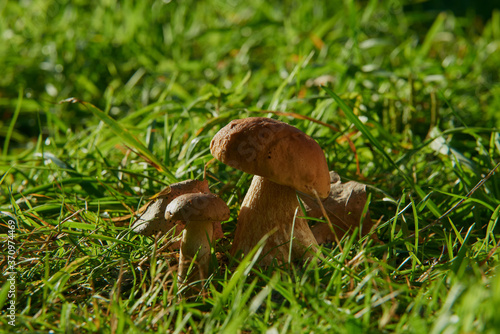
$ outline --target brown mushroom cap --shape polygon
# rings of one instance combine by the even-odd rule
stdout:
[[[213,194],[197,193],[190,193],[179,196],[169,203],[165,212],[165,219],[168,221],[180,220],[185,222],[208,221],[223,221],[229,219],[230,213],[229,209],[225,202],[217,196]]]
[[[169,223],[166,222],[164,216],[167,205],[174,199],[179,196],[186,193],[208,193],[210,192],[207,180],[200,181],[194,180],[186,180],[171,185],[155,196],[147,205],[147,207],[143,213],[137,218],[131,228],[135,232],[147,236],[156,235],[160,230],[163,234],[169,232],[175,225],[173,222]]]
[[[306,194],[314,195],[314,189],[320,198],[326,198],[329,193],[329,175],[328,166],[323,151],[316,141],[298,129],[285,123],[270,118],[258,117],[249,117],[249,118],[234,120],[219,131],[212,140],[210,147],[212,155],[217,159],[230,166],[241,170],[247,173],[261,176],[281,185],[289,186]]]

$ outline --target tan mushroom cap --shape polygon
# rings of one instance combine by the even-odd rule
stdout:
[[[201,181],[195,180],[185,180],[171,185],[156,195],[147,205],[145,209],[133,224],[131,228],[134,232],[147,236],[155,235],[160,231],[163,233],[167,233],[175,226],[174,222],[166,223],[164,216],[167,205],[174,199],[182,194],[191,193],[210,193],[208,182],[205,180]]]
[[[261,176],[281,185],[289,186],[306,194],[314,195],[314,189],[320,198],[328,197],[330,184],[328,167],[324,153],[316,141],[298,129],[285,123],[270,118],[260,117],[250,117],[243,119],[233,120],[216,134],[212,140],[210,148],[213,156],[225,164],[243,171],[247,173]]]
[[[178,220],[186,222],[209,221],[223,221],[229,219],[230,213],[228,206],[224,201],[214,194],[198,193],[188,193],[180,196],[176,198],[166,206],[165,217],[167,221]]]

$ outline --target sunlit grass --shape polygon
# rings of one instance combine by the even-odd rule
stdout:
[[[16,231],[17,269],[16,328],[11,328],[5,315],[7,283],[0,294],[2,329],[35,332],[238,332],[407,332],[412,333],[471,332],[494,333],[500,325],[496,312],[500,307],[499,246],[500,179],[494,171],[500,158],[498,111],[500,107],[500,12],[495,10],[487,20],[445,12],[424,11],[388,1],[303,3],[189,1],[103,2],[90,6],[81,2],[34,1],[0,4],[0,58],[5,73],[0,78],[0,149],[0,211],[14,214],[19,224]],[[232,119],[252,116],[270,116],[290,123],[315,138],[324,150],[330,168],[346,179],[368,184],[371,214],[381,244],[367,238],[345,237],[340,244],[324,245],[316,262],[262,268],[255,263],[260,249],[241,260],[228,255],[240,205],[250,182],[250,176],[213,160],[208,147],[214,134]],[[110,219],[131,214],[171,182],[207,177],[212,192],[219,194],[231,208],[231,218],[222,225],[226,237],[215,244],[213,258],[219,264],[200,295],[183,299],[176,287],[177,252],[164,247],[172,240],[138,236],[128,229],[133,218],[117,224]],[[5,241],[7,216],[3,216],[0,234]]]

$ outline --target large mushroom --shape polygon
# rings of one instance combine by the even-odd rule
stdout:
[[[170,202],[166,208],[165,213],[165,218],[167,222],[181,221],[185,223],[181,242],[178,275],[178,281],[180,286],[189,283],[195,282],[205,278],[209,275],[210,255],[210,245],[213,240],[213,222],[220,222],[228,219],[230,215],[229,209],[225,202],[214,194],[198,193],[191,193],[179,196]],[[190,273],[188,272],[193,260],[195,265]]]
[[[318,143],[297,128],[273,119],[260,117],[251,117],[243,119],[233,120],[215,135],[210,146],[212,155],[221,162],[250,174],[254,174],[250,187],[242,203],[231,251],[234,256],[239,250],[246,254],[264,237],[269,236],[263,248],[263,258],[260,263],[268,266],[274,258],[280,262],[313,256],[306,251],[309,247],[316,251],[317,243],[306,221],[294,216],[299,205],[296,194],[296,190],[322,199],[328,196],[330,183],[327,163],[323,152]],[[289,251],[292,241],[291,254]]]
[[[172,184],[167,188],[158,193],[146,206],[138,218],[134,222],[131,228],[133,232],[146,236],[154,236],[160,232],[164,234],[173,232],[173,236],[179,236],[184,227],[183,223],[179,221],[166,221],[165,216],[165,210],[168,204],[178,196],[189,193],[210,193],[207,180],[197,181],[199,180],[187,180]],[[215,237],[220,239],[223,235],[220,223],[214,222],[213,227]],[[172,248],[179,248],[179,243],[173,243]]]

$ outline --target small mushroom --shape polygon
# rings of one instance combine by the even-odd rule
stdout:
[[[214,194],[194,193],[179,196],[172,200],[166,208],[165,215],[166,222],[181,221],[185,223],[180,249],[180,253],[178,275],[178,281],[180,286],[206,278],[209,274],[210,254],[210,244],[213,239],[213,231],[212,222],[219,222],[229,219],[230,214],[229,209],[225,202]],[[192,272],[188,273],[189,267],[195,258],[195,265]]]
[[[323,152],[318,143],[297,128],[273,119],[260,117],[251,117],[243,119],[234,120],[219,131],[213,138],[210,146],[212,155],[217,159],[228,165],[254,175],[249,189],[242,203],[231,251],[233,255],[240,250],[247,255],[263,237],[269,236],[264,246],[261,264],[269,265],[273,259],[283,262],[312,256],[305,253],[310,246],[314,252],[318,244],[305,219],[294,218],[296,209],[299,205],[296,195],[297,190],[315,197],[326,198],[329,192],[329,176],[327,163]],[[292,241],[291,254],[288,252]]]
[[[167,222],[165,218],[165,210],[168,204],[174,199],[182,194],[191,193],[210,193],[207,180],[200,181],[196,180],[185,180],[171,185],[156,195],[146,206],[140,216],[136,219],[131,228],[136,233],[146,236],[154,236],[159,232],[164,233],[174,232],[173,237],[180,235],[184,227],[182,223],[174,221]],[[222,238],[223,235],[220,223],[214,222],[213,226],[215,238]],[[180,243],[174,243],[171,248],[179,248]],[[175,231],[173,230],[175,226]]]

